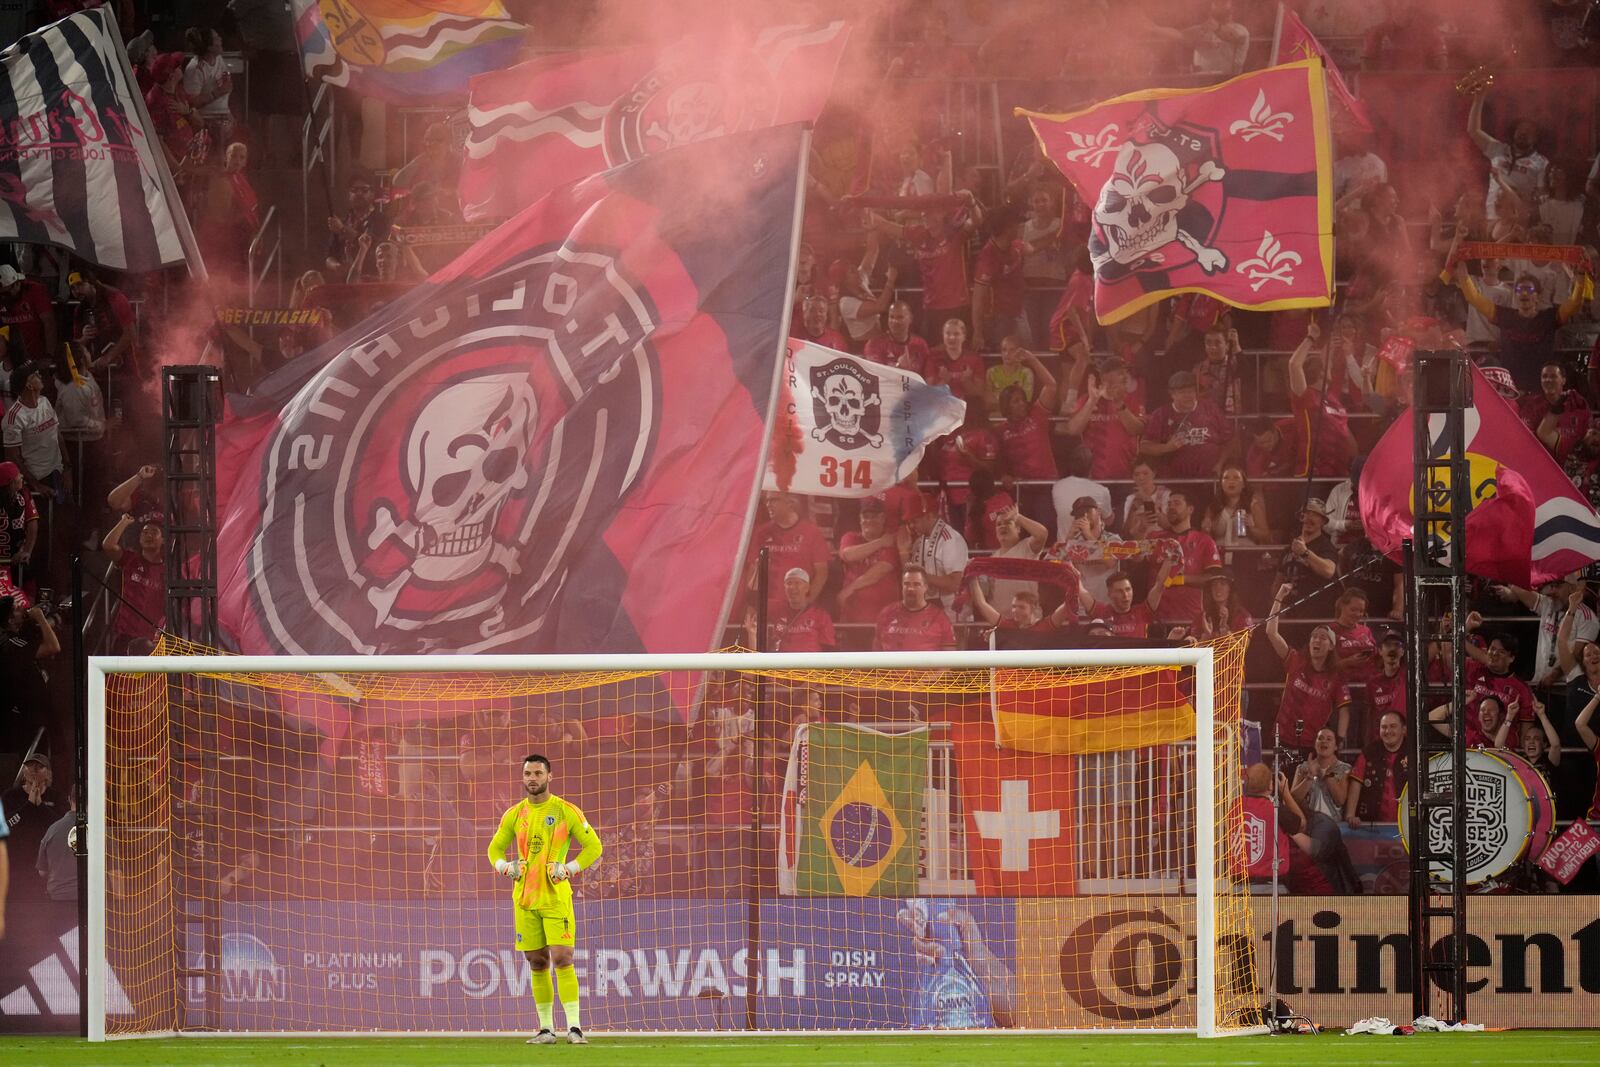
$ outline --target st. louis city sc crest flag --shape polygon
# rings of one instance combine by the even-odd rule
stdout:
[[[652,157],[557,191],[508,222],[407,296],[270,377],[248,398],[232,397],[220,453],[222,623],[240,650],[274,653],[703,651],[715,645],[761,472],[764,433],[780,366],[805,132],[798,125],[745,133]]]
[[[1329,305],[1333,278],[1333,199],[1324,71],[1319,60],[1310,59],[1246,74],[1206,89],[1140,91],[1068,115],[1025,112],[1045,153],[1093,207],[1089,249],[1095,272],[1095,311],[1100,323],[1112,323],[1177,292],[1202,292],[1237,307],[1262,310]]]
[[[882,493],[916,469],[929,442],[960,427],[967,406],[944,386],[929,386],[919,375],[803,341],[790,339],[777,426],[766,482],[767,488],[831,497],[865,497]]]
[[[844,23],[766,27],[753,38],[737,28],[674,43],[548,56],[476,77],[471,81],[470,126],[460,184],[462,208],[468,220],[512,215],[554,187],[653,153],[738,131],[794,122],[815,122],[826,102],[849,33]]]
[[[1471,509],[1466,522],[1466,567],[1472,574],[1529,588],[1566,576],[1600,558],[1600,518],[1551,455],[1476,367],[1472,367],[1473,406],[1464,412]],[[1362,471],[1358,500],[1365,532],[1374,547],[1400,562],[1402,540],[1413,535],[1413,411],[1405,409],[1377,443]],[[1442,414],[1430,419],[1431,449],[1439,457],[1448,457]],[[1450,482],[1445,478],[1435,482],[1435,491],[1448,494]]]

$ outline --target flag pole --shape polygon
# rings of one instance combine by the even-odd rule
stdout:
[[[1269,55],[1269,67],[1281,63],[1280,53],[1282,32],[1284,17],[1284,4],[1281,0],[1277,5],[1272,40],[1272,46]]]
[[[745,571],[748,544],[754,527],[755,515],[771,456],[771,441],[785,373],[800,241],[802,230],[812,128],[809,122],[803,126],[798,159],[786,281],[776,356],[776,369],[765,408],[764,428],[755,477],[740,539],[740,552],[733,573],[734,577],[724,595],[723,603],[714,633],[720,635],[726,630],[735,597]]]
[[[205,282],[208,278],[207,269],[171,172],[162,146],[142,94],[138,92],[136,79],[115,19],[109,17],[109,12],[102,22],[121,64],[121,73],[126,80],[140,126],[150,146],[154,169],[173,220],[174,229],[185,254],[186,264],[192,277]]]

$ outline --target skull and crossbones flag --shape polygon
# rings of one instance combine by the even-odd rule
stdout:
[[[649,154],[738,131],[817,119],[825,104],[849,34],[845,22],[817,26],[780,26],[763,29],[753,38],[741,30],[619,50],[552,55],[471,79],[468,133],[460,184],[462,210],[468,220],[510,216],[560,185]]]
[[[779,414],[798,430],[774,447],[791,449],[792,456],[772,456],[766,478],[766,488],[829,497],[865,497],[880,494],[916,469],[929,442],[959,428],[965,416],[966,402],[955,397],[946,386],[929,386],[919,375],[793,338],[789,341]]]
[[[763,443],[781,368],[806,134],[793,125],[743,133],[644,159],[561,189],[510,220],[416,289],[265,379],[249,397],[231,396],[219,445],[220,619],[231,645],[250,653],[705,652],[718,642],[762,472]]]
[[[1256,310],[1328,306],[1333,286],[1333,203],[1325,73],[1320,60],[1309,59],[1246,74],[1208,88],[1189,90],[1153,89],[1122,96],[1070,114],[1017,111],[1028,118],[1043,150],[1093,208],[1089,250],[1095,273],[1095,313],[1102,324],[1113,323],[1178,292],[1200,292],[1237,307]]]

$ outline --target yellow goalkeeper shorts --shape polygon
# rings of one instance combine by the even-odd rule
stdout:
[[[575,919],[573,907],[570,900],[563,905],[553,906],[544,910],[532,910],[514,906],[516,941],[516,950],[523,951],[540,949],[553,945],[572,947],[575,943]]]

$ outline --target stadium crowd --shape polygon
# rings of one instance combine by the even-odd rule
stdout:
[[[1482,75],[1458,133],[1449,172],[1394,160],[1396,124],[1337,130],[1338,298],[1331,312],[1242,312],[1195,293],[1160,302],[1106,328],[1095,323],[1087,245],[1092,210],[1045,160],[1009,106],[1078,103],[1153,84],[1205,85],[1266,62],[1275,5],[1233,0],[1184,5],[1076,3],[1066,54],[1041,27],[1051,5],[945,2],[907,5],[879,43],[881,94],[867,114],[828,112],[817,132],[793,310],[793,335],[913,372],[967,400],[966,423],[931,446],[917,476],[861,502],[773,493],[764,499],[729,640],[785,651],[986,647],[990,630],[1059,631],[1063,639],[1188,642],[1251,630],[1246,713],[1283,757],[1286,825],[1331,886],[1357,889],[1344,839],[1394,824],[1409,731],[1445,726],[1407,696],[1400,571],[1365,539],[1357,500],[1365,458],[1408,396],[1411,383],[1378,354],[1394,341],[1462,343],[1590,501],[1600,506],[1600,376],[1591,362],[1600,316],[1581,271],[1541,262],[1479,260],[1442,272],[1453,241],[1593,245],[1600,216],[1600,158],[1587,128],[1580,139],[1501,105]],[[268,79],[294,47],[289,24],[242,0],[217,24],[149,26],[142,3],[116,4],[152,118],[217,282],[204,294],[179,275],[113,276],[48,248],[10,245],[0,257],[0,405],[4,406],[0,539],[0,772],[27,777],[4,809],[42,832],[68,808],[47,774],[65,779],[74,740],[66,668],[74,650],[142,652],[163,628],[166,495],[160,456],[158,368],[208,359],[241,391],[428,274],[450,250],[396,242],[394,228],[455,224],[462,130],[445,114],[409,118],[419,149],[347,180],[314,241],[297,250],[286,306],[317,314],[262,330],[195,322],[192,307],[245,303],[240,277],[271,198],[284,211],[297,193],[273,121],[298,106]],[[1560,820],[1599,816],[1600,626],[1586,573],[1534,589],[1475,584],[1468,745],[1517,749],[1551,778]],[[1521,47],[1509,60],[1427,4],[1320,0],[1293,5],[1350,73],[1432,73],[1427,90],[1457,100],[1452,82],[1484,64],[1536,73],[1595,65],[1585,3],[1504,3]],[[965,579],[970,560],[985,556],[1071,560],[1080,582],[1067,589],[1014,579]],[[750,722],[724,707],[696,739],[697,781],[748,755]],[[80,553],[107,577],[84,635],[62,624],[69,560]],[[455,743],[419,729],[361,738],[373,752],[445,758]],[[415,799],[445,790],[440,775],[411,770],[382,779],[386,794]],[[671,781],[625,800],[640,822],[666,816]],[[767,602],[756,604],[756,549],[768,550]],[[737,796],[695,802],[725,807],[738,825]],[[249,108],[234,67],[246,58]],[[50,18],[80,6],[50,1]]]

